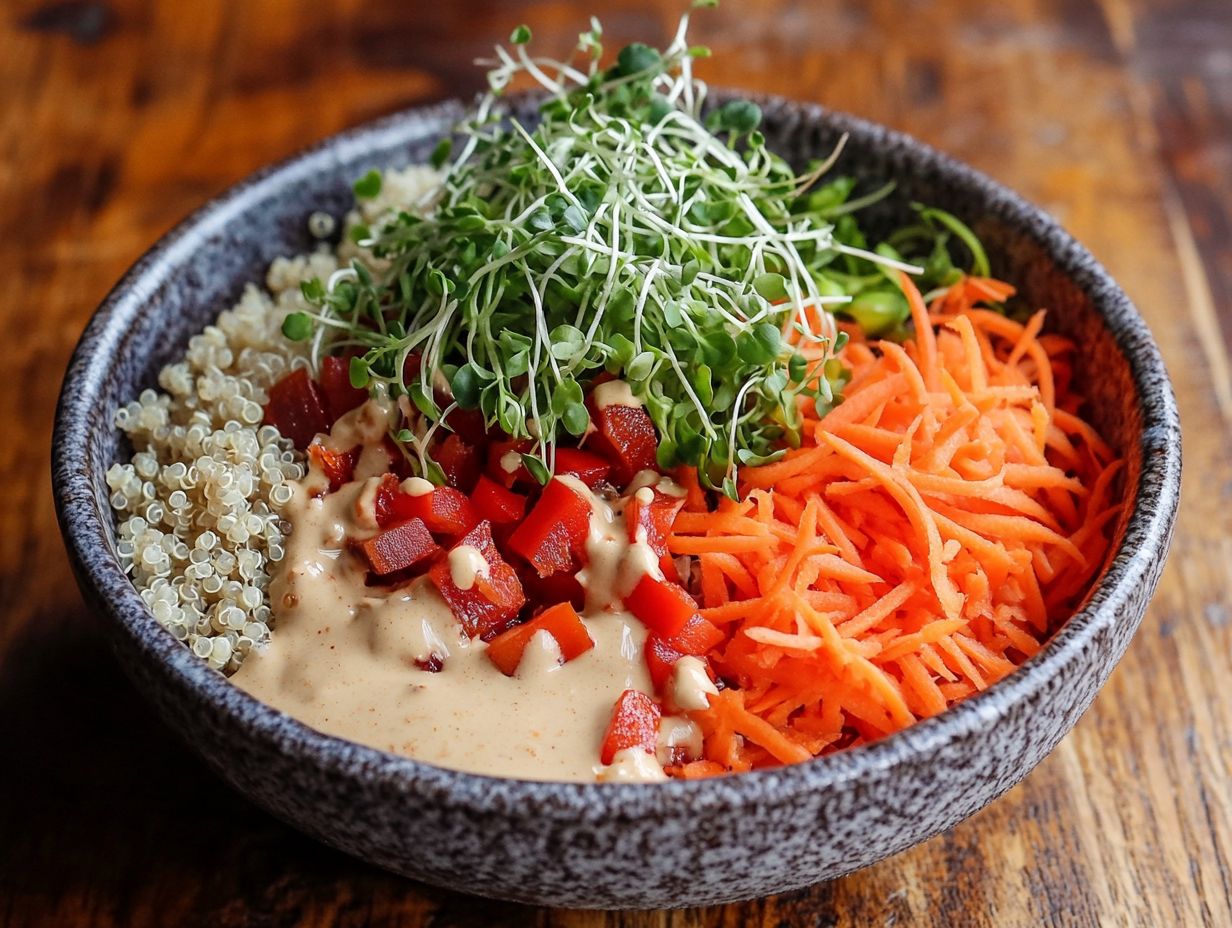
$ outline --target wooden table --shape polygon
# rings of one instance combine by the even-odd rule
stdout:
[[[0,921],[7,925],[545,925],[574,926],[895,925],[1232,925],[1232,531],[1232,373],[1232,4],[1225,0],[729,0],[696,23],[696,37],[716,50],[704,73],[711,81],[813,99],[900,127],[969,161],[1051,209],[1111,268],[1148,317],[1171,367],[1187,428],[1185,495],[1174,550],[1157,597],[1131,650],[1090,712],[1054,754],[1004,799],[943,836],[864,872],[790,896],[721,909],[629,915],[540,911],[478,901],[393,878],[316,844],[255,810],[210,775],[153,717],[126,682],[72,584],[54,521],[48,475],[50,421],[60,376],[85,319],[124,269],[181,216],[253,169],[337,130],[401,107],[477,90],[482,74],[468,63],[523,20],[550,46],[565,49],[584,22],[588,4],[529,0],[156,2],[9,2],[0,9],[0,368],[0,515]],[[683,0],[604,0],[609,39],[667,39]]]

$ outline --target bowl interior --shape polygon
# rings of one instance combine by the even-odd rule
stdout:
[[[218,771],[267,807],[315,835],[392,869],[473,892],[554,904],[615,905],[701,904],[778,891],[845,872],[913,844],[972,813],[1025,775],[1077,719],[1127,644],[1158,574],[1175,510],[1179,468],[1179,425],[1163,365],[1140,316],[1093,259],[1042,213],[987,178],[895,132],[816,107],[763,98],[768,144],[798,166],[828,154],[845,132],[851,136],[835,172],[854,174],[866,188],[895,177],[899,189],[864,218],[873,232],[907,219],[913,200],[945,208],[971,224],[988,248],[995,274],[1016,284],[1027,303],[1050,309],[1048,327],[1077,341],[1088,376],[1077,376],[1093,425],[1126,456],[1125,490],[1134,503],[1120,519],[1111,570],[1092,601],[1032,661],[984,694],[879,743],[801,765],[705,783],[670,783],[656,789],[496,780],[446,771],[323,736],[256,703],[199,662],[154,621],[119,570],[104,471],[125,449],[111,420],[117,407],[156,382],[159,369],[182,354],[188,339],[237,299],[248,281],[260,282],[271,259],[312,248],[306,220],[314,210],[342,214],[351,202],[350,183],[369,168],[422,163],[462,111],[456,104],[404,113],[345,134],[250,179],[199,211],[142,258],[94,317],[70,366],[57,415],[53,469],[61,523],[84,589],[112,618],[134,676]],[[663,869],[650,875],[622,856],[629,841],[643,841]],[[312,803],[269,787],[278,764]],[[731,830],[741,815],[764,820],[764,828]],[[571,850],[545,865],[542,852],[557,843]],[[683,883],[681,875],[701,868],[712,876]],[[901,778],[909,773],[920,787],[904,796]],[[428,844],[439,832],[458,833],[452,843]],[[1031,706],[1056,702],[1042,720]],[[493,847],[503,848],[503,864],[492,863]],[[225,751],[216,745],[225,737],[239,747]],[[680,847],[659,844],[674,834]]]

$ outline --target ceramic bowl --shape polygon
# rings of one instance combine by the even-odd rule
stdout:
[[[765,133],[772,147],[799,165],[830,152],[841,133],[851,136],[837,169],[871,183],[895,177],[899,190],[870,217],[874,228],[903,220],[911,200],[940,206],[969,221],[989,248],[996,275],[1016,283],[1030,304],[1049,307],[1050,326],[1080,344],[1091,420],[1126,457],[1125,488],[1130,503],[1118,527],[1111,563],[1083,607],[1032,660],[1003,681],[945,713],[871,745],[792,767],[704,781],[643,785],[566,784],[495,779],[433,767],[319,733],[248,696],[196,658],[153,619],[119,565],[104,472],[124,449],[111,417],[118,406],[154,384],[160,367],[182,353],[188,339],[238,297],[245,282],[260,279],[272,258],[310,248],[305,218],[315,209],[341,214],[349,204],[351,181],[370,168],[424,161],[462,111],[457,104],[410,110],[339,135],[239,184],[189,217],[141,258],[92,317],[67,370],[54,431],[54,487],[62,530],[82,590],[108,622],[121,663],[170,724],[237,790],[305,833],[379,866],[454,890],[529,903],[577,907],[670,907],[724,902],[784,891],[840,876],[919,843],[968,817],[1022,779],[1074,725],[1127,647],[1160,575],[1174,520],[1180,481],[1180,431],[1173,393],[1156,346],[1138,311],[1100,265],[1049,216],[990,179],[900,133],[811,105],[764,98]]]

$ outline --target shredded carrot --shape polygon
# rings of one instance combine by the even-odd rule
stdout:
[[[697,557],[703,616],[726,635],[708,656],[716,675],[734,684],[691,715],[704,733],[704,759],[670,768],[673,775],[691,778],[788,763],[885,736],[989,687],[1035,653],[1070,614],[1104,564],[1121,507],[1115,493],[1122,463],[1096,430],[1076,413],[1082,403],[1070,386],[1076,348],[1062,337],[1042,334],[1043,311],[1024,324],[976,304],[1006,300],[1014,288],[997,280],[964,278],[926,305],[910,279],[902,275],[916,337],[903,345],[852,338],[842,357],[853,373],[842,402],[820,420],[806,407],[803,445],[770,464],[741,471],[741,503],[724,502],[709,512],[695,483],[668,540],[671,553]]]

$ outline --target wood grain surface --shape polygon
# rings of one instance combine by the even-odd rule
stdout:
[[[1180,526],[1161,588],[1129,653],[1089,713],[1052,756],[1002,800],[940,838],[851,877],[788,896],[724,908],[636,914],[547,911],[478,901],[394,878],[317,845],[264,815],[223,786],[161,726],[129,687],[72,584],[53,516],[48,469],[50,424],[60,376],[85,319],[124,269],[177,219],[250,171],[339,129],[404,106],[477,90],[482,76],[468,62],[525,20],[547,44],[566,48],[591,9],[601,8],[611,40],[667,38],[681,0],[562,0],[59,2],[8,1],[0,6],[0,396],[0,925],[13,926],[535,925],[550,926],[839,926],[1232,925],[1232,372],[1232,2],[1220,0],[733,0],[699,19],[695,33],[717,52],[703,73],[711,81],[821,101],[906,130],[970,162],[1048,207],[1108,265],[1148,317],[1172,370],[1186,428],[1186,473]]]

